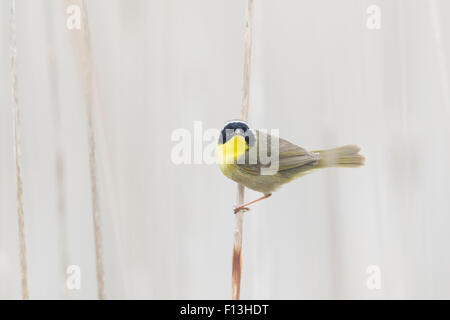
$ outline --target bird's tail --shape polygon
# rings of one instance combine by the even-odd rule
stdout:
[[[319,161],[317,167],[321,168],[332,167],[358,167],[363,165],[365,161],[365,158],[359,154],[360,148],[355,145],[348,145],[328,150],[324,150],[312,151],[319,154]]]

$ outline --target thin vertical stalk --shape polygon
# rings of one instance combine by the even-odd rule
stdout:
[[[443,94],[444,102],[447,114],[450,115],[450,102],[449,83],[448,74],[447,61],[444,49],[445,45],[442,39],[443,39],[441,30],[442,28],[440,20],[439,13],[438,5],[435,0],[431,0],[429,3],[430,9],[431,21],[434,34],[435,41],[437,54],[438,58],[438,62],[440,67],[441,82]]]
[[[81,9],[81,30],[69,30],[71,37],[72,43],[78,62],[78,68],[81,74],[81,78],[86,106],[89,155],[90,176],[92,209],[94,232],[95,255],[96,263],[97,293],[100,300],[105,299],[104,286],[103,250],[100,219],[99,196],[97,178],[96,155],[95,136],[93,116],[93,111],[95,100],[95,94],[94,67],[91,47],[91,43],[86,2],[85,0],[78,0],[74,1],[66,0],[67,5],[77,4]]]
[[[21,130],[20,125],[20,117],[17,92],[17,68],[16,63],[17,57],[16,34],[16,4],[15,0],[11,0],[11,15],[10,26],[11,30],[10,43],[10,53],[12,88],[12,102],[14,151],[16,175],[16,183],[18,227],[19,251],[22,293],[22,297],[24,300],[29,299],[27,279],[27,268],[26,251],[24,225],[23,194],[22,172],[20,134]]]
[[[49,61],[49,70],[50,96],[54,125],[55,151],[57,198],[57,203],[59,234],[60,268],[61,288],[63,296],[67,297],[68,293],[65,281],[66,275],[66,269],[68,265],[67,243],[66,210],[65,192],[64,163],[65,163],[61,138],[61,123],[59,90],[54,43],[53,17],[51,11],[52,7],[50,2],[46,0],[45,7],[48,55]]]
[[[241,110],[241,118],[246,121],[248,120],[249,98],[250,73],[252,46],[253,3],[253,0],[248,0],[247,15],[244,50],[243,84],[243,94]],[[242,272],[242,246],[243,224],[243,211],[239,211],[235,216],[234,241],[232,259],[232,299],[239,300],[240,298],[241,276]],[[237,192],[237,204],[240,205],[244,203],[245,186],[239,184]]]

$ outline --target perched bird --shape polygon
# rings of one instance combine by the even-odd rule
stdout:
[[[286,140],[271,135],[261,131],[249,128],[248,123],[240,120],[234,120],[226,123],[221,132],[216,148],[216,156],[222,173],[230,179],[246,187],[264,194],[261,198],[237,207],[234,210],[235,214],[241,210],[249,210],[247,206],[271,196],[272,192],[281,186],[316,169],[331,167],[358,167],[364,164],[365,158],[357,152],[361,149],[353,144],[327,150],[308,151]],[[272,150],[275,144],[278,150]],[[269,163],[263,158],[270,158]],[[269,168],[276,168],[270,172]]]

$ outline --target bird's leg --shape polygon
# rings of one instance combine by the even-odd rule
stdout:
[[[270,192],[269,194],[265,194],[264,196],[250,202],[242,205],[235,208],[234,207],[234,212],[235,214],[242,210],[246,210],[247,211],[249,210],[248,206],[264,199],[268,198],[272,195]]]

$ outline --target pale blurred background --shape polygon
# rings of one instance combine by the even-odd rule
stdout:
[[[446,15],[450,10],[449,0],[310,0],[254,1],[254,36],[250,96],[250,123],[257,128],[280,128],[280,136],[311,150],[352,143],[360,146],[368,161],[361,169],[332,169],[315,173],[291,183],[244,215],[242,299],[362,298],[450,298],[450,142],[450,97],[449,93],[450,23]],[[176,165],[171,162],[172,132],[180,127],[192,131],[194,121],[202,121],[204,128],[221,128],[224,122],[240,116],[246,0],[88,0],[87,4],[99,100],[94,106],[101,223],[103,234],[106,297],[132,299],[231,298],[231,258],[236,184],[223,177],[216,165]],[[90,184],[86,109],[72,44],[66,27],[66,2],[61,0],[17,0],[17,57],[18,101],[21,114],[21,131],[25,228],[30,298],[97,298]],[[0,1],[0,298],[12,299],[21,298],[12,126],[10,56],[10,1]],[[62,145],[66,223],[61,224],[56,169],[57,132]],[[66,264],[81,266],[81,290],[64,291]],[[381,272],[381,289],[371,291],[367,286],[367,267],[377,265]],[[366,26],[370,4],[381,8],[381,30],[371,30]],[[55,109],[61,113],[61,130],[55,128]],[[246,191],[247,201],[260,195]],[[52,54],[55,58],[54,75],[49,62]]]

